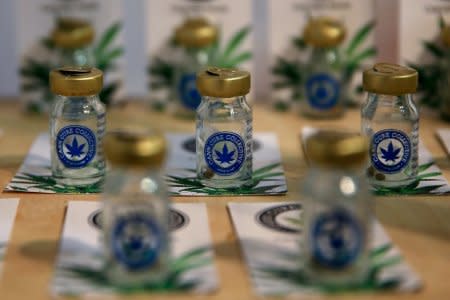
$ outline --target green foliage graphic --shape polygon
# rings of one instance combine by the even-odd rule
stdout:
[[[441,171],[437,172],[429,172],[428,169],[435,164],[431,162],[419,166],[418,174],[415,180],[411,183],[405,186],[399,187],[375,187],[374,190],[375,195],[383,196],[394,195],[413,195],[428,194],[433,193],[433,191],[441,187],[446,186],[445,182],[440,183],[436,183],[429,185],[425,185],[419,188],[419,184],[424,182],[437,181],[436,177],[442,175]]]
[[[52,102],[53,96],[52,92],[50,91],[49,72],[53,69],[59,66],[49,60],[43,61],[39,61],[33,58],[27,57],[22,68],[20,70],[20,75],[27,81],[21,86],[21,90],[26,93],[31,92],[37,92],[39,98],[32,101],[27,108],[31,111],[36,112],[42,112],[44,104],[48,106]],[[114,42],[121,28],[121,23],[114,23],[101,35],[97,44],[93,46],[92,53],[95,66],[106,73],[115,69],[117,59],[123,54],[124,50],[122,47],[114,46]],[[117,81],[104,85],[104,86],[99,96],[102,102],[109,106],[115,93],[121,84]],[[40,41],[44,48],[54,55],[61,50],[56,47],[51,39],[47,38]]]
[[[375,47],[370,47],[360,50],[362,46],[375,26],[375,22],[369,22],[359,29],[349,42],[346,48],[339,49],[338,53],[340,64],[335,67],[341,71],[343,82],[343,86],[347,87],[350,83],[356,71],[360,69],[364,61],[375,56],[377,52]],[[300,60],[291,60],[281,57],[277,57],[277,60],[272,69],[272,73],[277,79],[272,86],[274,90],[288,88],[291,92],[290,101],[276,101],[275,106],[276,110],[284,111],[289,110],[293,101],[298,101],[302,99],[301,87],[304,83],[305,78],[303,72],[305,66]],[[307,46],[302,38],[293,38],[292,44],[296,50],[301,53],[307,50]],[[362,87],[360,85],[355,92],[362,93]],[[350,99],[346,99],[346,103],[351,103]],[[345,98],[350,96],[344,94]]]
[[[401,283],[401,278],[389,278],[383,279],[380,275],[385,269],[398,264],[403,260],[399,255],[391,256],[387,256],[388,252],[392,248],[392,244],[386,244],[373,249],[370,253],[370,265],[368,275],[360,284],[337,285],[318,283],[311,281],[302,269],[296,270],[273,266],[267,266],[259,268],[257,271],[258,276],[291,284],[304,288],[311,288],[324,293],[337,293],[361,291],[372,291],[394,289]],[[292,261],[300,261],[298,254],[290,253],[283,253],[281,254]]]
[[[166,177],[170,187],[180,189],[175,195],[179,195],[185,192],[218,196],[223,195],[241,195],[264,194],[269,194],[274,190],[283,186],[285,184],[276,184],[264,185],[264,181],[284,181],[276,177],[283,176],[283,172],[275,170],[281,166],[278,162],[261,168],[254,171],[252,178],[245,186],[233,188],[214,188],[205,186],[197,176],[195,175],[191,177],[187,176],[179,176],[169,175]],[[186,169],[189,173],[196,174],[196,170],[192,169]]]
[[[66,278],[72,278],[85,284],[92,287],[94,289],[105,288],[121,294],[125,294],[149,292],[164,292],[187,291],[192,290],[201,283],[197,280],[188,280],[181,278],[189,271],[212,264],[212,258],[206,254],[211,250],[205,247],[201,247],[189,251],[174,259],[170,263],[168,275],[163,280],[144,284],[137,286],[118,286],[113,284],[108,278],[104,269],[97,269],[91,266],[85,265],[81,266],[59,267],[56,276]]]
[[[433,61],[427,64],[413,63],[412,62],[408,63],[409,66],[417,70],[419,75],[419,80],[418,95],[420,103],[421,103],[432,108],[438,108],[441,102],[442,97],[448,88],[447,83],[442,80],[449,77],[448,76],[450,68],[449,61],[450,63],[450,50],[444,47],[441,42],[435,41],[423,41],[423,47],[426,52],[431,55]],[[438,25],[441,31],[446,26],[443,18],[441,16],[438,21]]]

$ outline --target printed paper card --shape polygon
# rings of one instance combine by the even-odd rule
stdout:
[[[281,157],[276,136],[272,133],[254,133],[253,156],[253,179],[247,186],[237,189],[215,189],[204,186],[198,179],[196,175],[196,160],[195,139],[192,134],[170,133],[165,136],[169,143],[169,150],[166,162],[166,178],[169,185],[170,192],[176,195],[199,195],[263,195],[284,194],[287,190],[286,181],[281,163]],[[5,191],[12,191],[46,193],[99,193],[102,187],[98,184],[82,187],[71,187],[58,184],[51,176],[50,161],[50,144],[48,134],[41,134],[36,139],[18,172],[7,186]]]
[[[199,103],[198,94],[195,89],[195,77],[188,73],[179,80],[173,74],[178,73],[187,62],[182,57],[180,49],[174,41],[174,35],[176,28],[182,25],[189,18],[203,18],[210,24],[218,27],[219,31],[218,42],[209,48],[207,52],[197,55],[200,59],[198,64],[222,67],[240,67],[252,73],[252,37],[253,33],[252,22],[252,0],[217,0],[213,1],[177,0],[150,0],[146,2],[147,28],[147,45],[149,61],[149,74],[154,104],[164,107],[174,102],[172,89],[177,89],[181,95],[181,99],[184,105],[191,108]],[[187,58],[195,67],[194,58]]]
[[[437,136],[440,141],[444,147],[447,154],[450,155],[450,129],[442,128],[436,131]]]
[[[19,201],[19,199],[0,199],[0,277],[2,269],[4,257],[6,252],[6,248],[10,237],[14,222]]]
[[[67,51],[57,46],[51,38],[51,33],[56,27],[58,18],[73,18],[91,24],[95,32],[94,41],[88,46],[92,50],[89,56],[84,55],[82,51],[77,51],[73,60],[80,65],[87,63],[93,64],[105,72],[105,83],[101,98],[105,103],[120,96],[121,90],[120,79],[124,77],[123,70],[123,62],[120,58],[123,52],[122,7],[122,1],[116,0],[109,1],[91,0],[73,0],[69,1],[59,0],[19,0],[14,2],[16,37],[18,57],[17,67],[20,71],[21,81],[21,98],[25,103],[28,110],[41,112],[49,110],[53,98],[49,85],[48,75],[50,70],[63,64],[69,64],[63,62],[68,56]],[[73,22],[65,26],[73,26]]]
[[[374,0],[324,0],[320,1],[312,0],[268,0],[268,7],[268,65],[266,69],[268,73],[269,81],[272,85],[272,93],[274,100],[281,110],[283,104],[289,106],[290,101],[299,101],[304,96],[298,92],[298,87],[302,85],[304,81],[301,71],[305,69],[302,64],[306,62],[309,54],[308,48],[306,48],[302,37],[304,28],[310,17],[330,17],[342,22],[346,28],[346,38],[340,49],[340,60],[347,73],[343,74],[344,82],[352,85],[347,96],[353,101],[360,100],[361,96],[355,91],[356,85],[361,85],[361,77],[358,69],[371,62],[375,55],[374,42]],[[266,95],[271,91],[266,90]]]
[[[275,202],[273,203],[229,203],[228,206],[232,219],[256,293],[263,295],[288,295],[305,296],[320,293],[337,292],[328,286],[308,283],[303,275],[301,269],[295,264],[301,260],[301,252],[299,245],[302,233],[301,223],[302,213],[302,207],[300,202],[289,202],[283,203]],[[353,287],[341,292],[362,291],[379,291],[383,290],[408,291],[414,291],[421,287],[421,281],[404,260],[400,252],[392,243],[380,224],[376,220],[373,224],[373,238],[370,255],[370,271],[373,275],[371,276],[357,288]]]
[[[54,278],[52,284],[52,290],[53,294],[70,295],[82,295],[87,296],[107,293],[111,294],[127,292],[131,290],[124,290],[110,283],[102,269],[103,260],[101,246],[101,212],[99,203],[82,201],[69,201]],[[214,262],[207,213],[205,204],[197,203],[172,204],[170,212],[170,220],[172,255],[171,267],[167,281],[135,289],[134,292],[185,292],[206,293],[214,291],[218,286],[218,280]]]
[[[418,161],[419,165],[419,171],[416,180],[407,186],[395,188],[379,187],[373,189],[376,195],[384,196],[391,195],[419,195],[423,194],[434,195],[439,195],[447,193],[450,193],[450,187],[449,183],[442,173],[442,172],[435,163],[431,154],[422,141],[419,141],[419,157]],[[306,139],[319,129],[315,128],[309,127],[304,127],[302,130],[302,144],[304,145]]]

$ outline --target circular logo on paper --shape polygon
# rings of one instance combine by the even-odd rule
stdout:
[[[375,133],[372,140],[372,149],[371,158],[372,164],[376,169],[385,173],[395,173],[406,167],[410,159],[411,153],[411,144],[407,135],[399,130],[390,129],[386,130],[382,130]]]
[[[220,175],[231,175],[239,171],[245,161],[246,155],[245,145],[241,136],[232,132],[217,132],[208,137],[205,144],[204,151],[204,155],[207,165],[215,172]]]
[[[344,210],[338,210],[320,215],[313,223],[311,229],[313,256],[317,263],[332,268],[342,268],[347,266],[354,261],[362,250],[364,238],[359,223],[348,213]]]
[[[67,126],[59,130],[56,137],[56,151],[59,159],[67,168],[83,168],[93,159],[96,154],[96,137],[92,130],[87,127],[78,125],[73,125]]]
[[[152,266],[157,261],[161,246],[161,234],[158,227],[147,215],[137,213],[133,214],[127,215],[118,218],[112,229],[112,247],[115,258],[130,270],[138,270]]]
[[[175,231],[180,229],[188,225],[190,221],[189,217],[184,213],[175,209],[170,209],[169,212],[169,230],[171,231]],[[97,210],[92,213],[91,214],[88,218],[88,223],[92,226],[97,229],[102,229],[102,218],[103,214],[101,210]]]
[[[263,210],[256,215],[256,219],[258,223],[268,228],[279,232],[292,233],[296,233],[300,232],[299,226],[301,215],[301,204],[287,204],[285,205],[281,205],[268,208]]]
[[[340,87],[339,83],[335,78],[328,74],[324,73],[320,73],[309,77],[306,83],[306,96],[311,106],[315,108],[323,110],[333,108],[331,107],[335,106],[338,100],[340,91]]]
[[[201,96],[197,89],[196,84],[196,73],[190,73],[182,75],[179,81],[178,87],[178,91],[180,99],[183,105],[192,110],[196,110],[199,105],[201,101]]]

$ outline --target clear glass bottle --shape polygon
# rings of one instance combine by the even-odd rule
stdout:
[[[362,283],[367,277],[369,269],[369,248],[370,244],[373,207],[373,199],[364,173],[364,169],[368,156],[368,139],[362,135],[346,132],[320,131],[306,141],[306,155],[310,162],[310,167],[302,186],[302,200],[303,214],[302,218],[304,229],[301,234],[302,266],[305,274],[311,281],[329,286],[353,286]]]
[[[439,62],[440,66],[444,71],[443,74],[445,75],[439,79],[438,91],[436,91],[440,98],[440,106],[439,108],[441,117],[443,120],[450,121],[450,88],[449,90],[450,82],[450,59],[446,58]],[[441,38],[443,43],[445,47],[450,48],[450,26],[446,25],[441,32]]]
[[[345,105],[343,96],[344,92],[343,82],[339,62],[337,46],[341,44],[345,37],[346,33],[345,27],[339,22],[327,17],[312,18],[305,27],[303,35],[304,41],[311,46],[311,53],[303,71],[304,79],[302,89],[302,94],[305,100],[300,102],[300,107],[301,113],[308,117],[315,118],[335,118],[339,117],[344,113]]]
[[[59,58],[56,63],[58,67],[69,66],[94,66],[94,61],[93,56],[88,46],[93,42],[95,36],[95,32],[91,24],[81,19],[66,17],[57,19],[56,27],[51,34],[52,40],[59,51]]]
[[[165,183],[161,175],[161,171],[166,151],[165,137],[145,129],[122,129],[107,134],[104,143],[105,156],[111,164],[111,170],[107,175],[105,182],[103,196],[103,240],[105,259],[105,271],[107,275],[114,284],[122,286],[137,286],[149,283],[162,283],[168,272],[170,250],[169,243],[169,207],[170,201]]]
[[[202,96],[202,101],[197,110],[196,141],[197,165],[197,175],[206,186],[221,188],[243,186],[252,178],[252,111],[246,100],[245,95],[250,91],[250,76],[248,72],[235,69],[226,69],[211,67],[197,74],[197,86]]]
[[[176,99],[176,104],[173,110],[175,115],[187,118],[194,118],[198,107],[201,101],[201,96],[196,87],[196,74],[201,70],[207,66],[211,58],[209,48],[216,42],[218,34],[217,27],[212,25],[206,20],[202,18],[192,18],[187,20],[175,30],[175,40],[177,44],[183,48],[183,54],[180,60],[179,67],[176,71],[175,78],[174,94]]]
[[[416,90],[418,82],[418,73],[413,69],[395,64],[383,63],[378,63],[363,73],[363,86],[368,93],[367,100],[361,111],[362,127],[362,132],[371,138],[370,163],[367,171],[371,184],[377,187],[398,187],[408,185],[415,180],[418,173],[419,114],[412,95]]]
[[[57,96],[51,112],[50,121],[51,155],[51,161],[52,175],[58,183],[71,186],[81,186],[95,184],[103,179],[105,171],[105,163],[102,151],[102,141],[105,131],[105,107],[100,101],[98,94],[102,90],[103,78],[103,73],[96,68],[80,67],[66,67],[56,69],[50,72],[50,85],[52,92]]]

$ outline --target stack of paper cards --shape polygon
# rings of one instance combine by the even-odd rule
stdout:
[[[71,201],[68,206],[54,279],[52,285],[52,290],[54,294],[75,295],[91,295],[105,293],[112,294],[126,291],[110,283],[102,270],[103,260],[101,246],[101,212],[99,204],[94,202]],[[205,204],[194,203],[173,204],[170,214],[171,241],[172,251],[172,268],[169,275],[171,281],[161,283],[159,291],[172,292],[189,292],[206,293],[217,289],[218,281],[214,264],[207,214]],[[154,292],[154,287],[143,287],[135,292]]]
[[[324,285],[307,283],[297,262],[301,261],[301,251],[299,245],[302,233],[301,221],[302,213],[302,207],[300,202],[278,203],[229,203],[228,207],[237,233],[248,269],[256,292],[261,295],[291,295],[304,296],[310,294],[333,292],[332,288]],[[398,291],[414,291],[421,287],[421,283],[418,277],[404,261],[398,249],[391,242],[379,223],[375,221],[373,225],[373,237],[370,256],[370,269],[373,274],[360,286],[345,291],[350,292],[354,290],[363,291],[374,291],[391,289]]]
[[[20,199],[0,199],[0,276],[2,270],[4,257],[6,252],[6,248],[9,240],[15,218],[16,214],[17,207]]]
[[[179,134],[171,133],[166,135],[168,142],[168,156],[166,160],[166,171],[170,192],[175,195],[199,195],[263,195],[284,194],[287,190],[286,181],[281,163],[281,157],[276,136],[272,133],[256,133],[254,138],[253,151],[253,180],[251,185],[238,189],[216,189],[205,187],[198,179],[196,175],[196,158],[195,139],[192,134]],[[5,189],[7,191],[13,191],[47,193],[97,193],[102,190],[99,184],[83,187],[70,187],[57,184],[51,175],[50,164],[50,144],[48,134],[41,134],[35,141],[19,171]]]
[[[450,186],[448,182],[437,165],[435,164],[431,154],[423,143],[419,141],[419,172],[416,181],[404,187],[396,188],[375,188],[375,194],[380,195],[418,195],[422,194],[437,195],[448,193],[450,192]],[[308,137],[318,131],[318,128],[307,127],[302,128],[302,144],[304,144]]]

